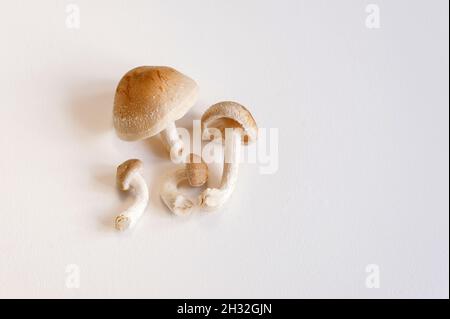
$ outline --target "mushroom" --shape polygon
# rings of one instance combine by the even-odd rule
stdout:
[[[146,185],[145,181],[139,172],[142,166],[142,162],[137,159],[129,159],[118,166],[116,177],[117,186],[123,191],[127,191],[133,188],[135,196],[135,201],[131,206],[115,218],[115,228],[121,231],[133,227],[141,216],[147,205],[149,197],[147,185]]]
[[[187,180],[192,187],[199,187],[206,183],[208,176],[208,168],[205,162],[198,156],[194,154],[190,154],[189,159],[184,168],[179,168],[171,171],[167,174],[161,187],[160,196],[168,208],[176,215],[181,216],[185,216],[190,214],[195,204],[189,199],[182,194],[180,192],[177,185],[183,181]]]
[[[221,207],[230,197],[234,189],[238,174],[241,144],[247,145],[257,139],[258,130],[256,122],[249,111],[243,106],[235,102],[225,101],[213,105],[204,113],[201,119],[203,134],[204,138],[210,138],[215,135],[212,130],[220,130],[222,138],[225,142],[224,151],[224,163],[221,183],[219,188],[207,188],[200,196],[199,201],[199,205],[206,210],[213,210]]]
[[[203,185],[207,182],[208,176],[208,168],[206,164],[200,156],[191,153],[188,161],[186,164],[186,177],[190,185],[194,187],[199,187]]]
[[[194,104],[198,96],[198,85],[192,79],[172,68],[163,66],[141,66],[131,70],[124,75],[117,86],[114,101],[113,120],[116,131],[119,137],[124,140],[133,141],[149,138],[159,133],[173,160],[179,162],[183,154],[183,143],[178,133],[174,122],[184,116]]]

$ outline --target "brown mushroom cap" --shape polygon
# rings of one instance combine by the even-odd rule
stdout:
[[[114,102],[113,118],[114,126],[119,137],[128,141],[144,139],[155,135],[165,129],[168,123],[175,121],[184,116],[187,111],[192,107],[196,100],[198,95],[198,86],[192,79],[172,68],[163,66],[141,66],[131,70],[124,75],[117,86]]]
[[[201,157],[192,153],[189,155],[189,159],[186,165],[186,174],[189,184],[194,187],[199,187],[206,183],[208,176],[208,167]]]
[[[121,164],[117,167],[116,180],[119,189],[124,191],[129,189],[130,178],[132,175],[134,173],[141,169],[142,165],[142,161],[138,159],[129,159]]]
[[[252,115],[245,107],[238,103],[230,101],[224,101],[213,105],[206,110],[201,119],[202,127],[202,131],[208,135],[208,129],[213,127],[220,130],[222,135],[222,139],[225,139],[225,128],[238,128],[242,130],[242,143],[246,145],[255,141],[257,138],[258,127]]]

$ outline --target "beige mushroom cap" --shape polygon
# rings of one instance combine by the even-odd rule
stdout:
[[[138,159],[129,159],[121,164],[117,167],[116,180],[119,189],[125,191],[129,189],[130,179],[130,178],[133,174],[134,173],[140,170],[142,166],[142,162]]]
[[[202,130],[206,136],[210,136],[209,132],[209,128],[215,128],[220,130],[222,135],[222,139],[225,139],[225,128],[238,128],[242,130],[242,143],[246,145],[254,142],[257,138],[258,127],[252,115],[245,107],[238,103],[230,101],[223,101],[215,104],[208,108],[201,118]]]
[[[201,157],[192,153],[189,156],[189,160],[186,164],[186,174],[189,184],[194,187],[199,187],[206,183],[208,176],[208,167]]]
[[[128,141],[144,139],[155,135],[165,129],[168,123],[173,122],[184,116],[187,111],[193,106],[198,96],[198,86],[192,79],[172,68],[163,66],[141,66],[131,70],[124,75],[117,86],[114,102],[113,118],[114,126],[119,137]]]

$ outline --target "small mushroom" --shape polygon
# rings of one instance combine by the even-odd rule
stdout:
[[[194,104],[198,96],[198,85],[192,79],[172,68],[163,66],[141,66],[131,70],[124,75],[117,86],[114,102],[113,118],[114,126],[119,137],[124,140],[133,141],[149,138],[160,133],[164,144],[170,153],[171,158],[176,161],[180,161],[183,154],[183,143],[178,133],[174,122],[184,116]]]
[[[120,190],[127,191],[131,188],[134,190],[135,200],[131,206],[115,218],[115,228],[121,231],[133,227],[141,216],[147,206],[149,197],[147,185],[146,185],[145,181],[139,172],[142,166],[142,162],[137,159],[129,159],[118,166],[117,170],[116,179],[117,184]]]
[[[256,122],[249,111],[243,106],[235,102],[225,101],[213,105],[204,113],[201,120],[203,133],[203,136],[207,138],[214,136],[213,129],[217,129],[221,131],[221,137],[225,140],[224,153],[224,162],[223,173],[220,186],[219,188],[207,188],[200,196],[199,201],[199,205],[207,210],[213,210],[221,207],[230,197],[234,189],[238,174],[240,151],[241,144],[248,144],[256,140],[258,130]]]
[[[188,181],[191,186],[195,187],[199,187],[203,185],[207,182],[208,176],[208,168],[206,164],[200,156],[191,153],[188,161],[186,164],[186,176]]]
[[[194,154],[190,154],[189,159],[184,168],[180,168],[171,171],[167,174],[161,187],[160,196],[168,208],[176,215],[181,216],[185,216],[190,214],[195,204],[179,191],[178,186],[180,182],[187,180],[192,187],[199,187],[206,183],[208,176],[208,168],[205,162],[198,156]]]

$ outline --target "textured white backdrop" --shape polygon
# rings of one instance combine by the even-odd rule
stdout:
[[[291,297],[449,297],[449,212],[448,1],[359,1],[355,0],[333,1],[205,1],[0,1],[0,89],[1,93],[0,118],[0,297],[49,297],[68,298],[91,297]],[[185,219],[171,216],[159,198],[157,186],[162,174],[172,166],[157,139],[133,143],[120,141],[115,135],[111,124],[112,101],[116,83],[129,68],[142,65],[170,65],[193,77],[201,87],[201,98],[192,112],[177,124],[188,127],[209,105],[224,99],[237,100],[251,109],[260,127],[279,128],[279,170],[273,175],[259,175],[257,164],[242,165],[238,187],[228,207],[217,214],[197,214]],[[152,202],[134,232],[119,234],[112,227],[113,217],[130,202],[127,196],[120,196],[114,185],[115,166],[132,156],[143,159]],[[366,4],[379,4],[381,29],[366,29]],[[80,29],[67,29],[65,8],[71,2],[80,7]],[[366,288],[367,264],[378,264],[380,271],[380,289]],[[80,288],[66,288],[68,264],[76,264],[80,271]],[[221,171],[214,167],[213,183]]]

